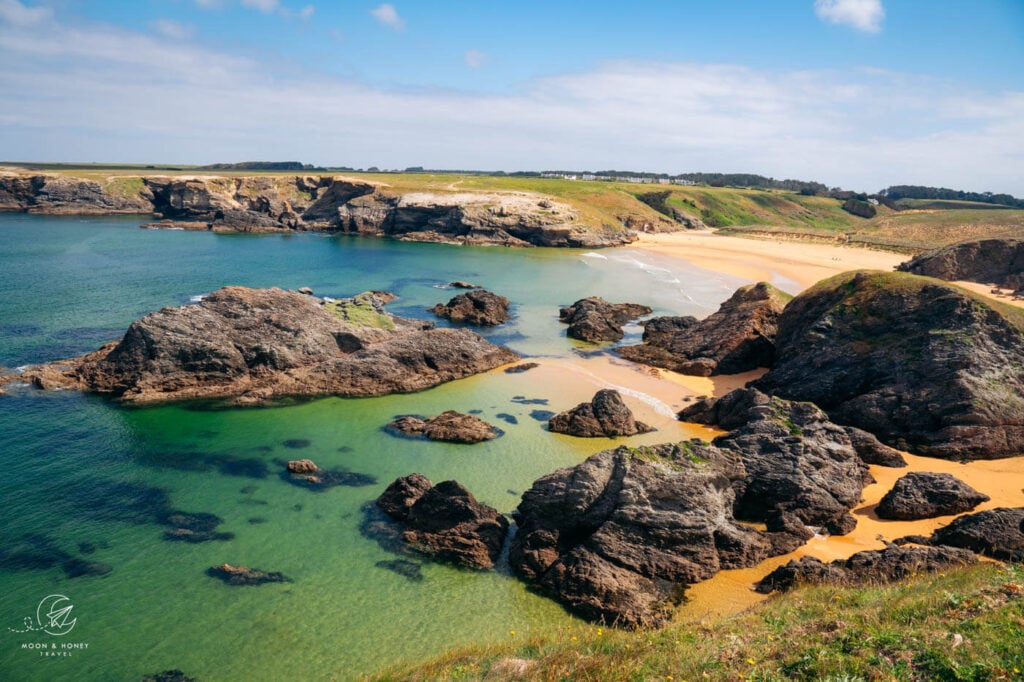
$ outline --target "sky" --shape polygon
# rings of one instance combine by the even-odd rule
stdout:
[[[640,0],[633,2],[534,0],[370,0],[0,0],[0,160],[200,164],[254,160],[289,160],[327,166],[501,170],[628,170],[662,172],[742,172],[818,181],[857,191],[876,191],[892,184],[920,184],[1024,195],[1024,0]]]

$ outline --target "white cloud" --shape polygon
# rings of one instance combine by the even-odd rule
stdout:
[[[269,14],[278,8],[279,0],[241,0],[242,5],[247,8],[256,10],[265,14]]]
[[[608,63],[590,71],[545,78],[523,84],[510,94],[383,89],[317,73],[303,74],[262,61],[109,26],[72,27],[50,22],[11,29],[0,26],[0,147],[7,158],[204,163],[243,158],[297,158],[315,164],[389,167],[424,166],[515,170],[624,168],[657,171],[739,171],[815,180],[852,189],[873,191],[892,184],[923,184],[1024,195],[1024,178],[1019,171],[1024,152],[1024,91],[988,91],[965,84],[879,70],[785,72],[740,66],[628,61]]]
[[[398,31],[404,30],[405,26],[405,21],[398,13],[395,7],[389,3],[384,3],[369,12],[380,24]]]
[[[196,5],[204,9],[218,9],[224,5],[224,0],[195,0]]]
[[[884,18],[884,11],[881,0],[815,0],[814,11],[820,19],[835,24],[844,24],[865,32],[876,33],[880,31],[882,22]]]
[[[465,63],[470,67],[476,69],[482,67],[489,58],[488,54],[474,49],[472,49],[465,52],[464,58]]]
[[[15,26],[28,26],[46,21],[52,17],[52,10],[45,7],[28,7],[15,0],[0,0],[0,21],[11,24]]]
[[[167,19],[158,19],[150,22],[150,27],[159,34],[169,39],[182,41],[187,40],[191,37],[194,31],[193,27],[182,23]]]
[[[303,20],[307,20],[311,19],[315,12],[315,6],[311,5],[305,5],[302,9],[298,11],[298,17]]]

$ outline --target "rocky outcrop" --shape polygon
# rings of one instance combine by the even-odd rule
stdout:
[[[551,432],[563,433],[580,437],[606,437],[629,436],[652,431],[651,427],[635,420],[631,410],[627,407],[618,391],[611,389],[598,390],[591,402],[581,403],[571,410],[557,414],[548,421]]]
[[[907,542],[964,548],[997,559],[1019,562],[1024,562],[1024,507],[1012,508],[1004,507],[961,516],[946,526],[935,531],[930,538],[911,536],[896,542]]]
[[[645,323],[644,344],[619,348],[618,352],[627,359],[691,375],[702,376],[737,373],[771,365],[774,357],[778,320],[790,296],[766,282],[739,288],[716,312],[700,322],[691,317],[655,318]]]
[[[225,563],[206,570],[207,575],[217,578],[229,585],[236,586],[245,586],[284,582],[288,580],[281,572],[269,572],[244,566],[236,566]]]
[[[477,417],[450,410],[425,420],[411,416],[402,416],[388,424],[387,429],[406,435],[421,435],[430,440],[467,444],[472,444],[496,438],[503,433],[496,427]]]
[[[859,552],[844,560],[837,560],[827,563],[812,557],[804,557],[799,560],[794,560],[774,570],[755,585],[755,590],[765,594],[777,591],[787,591],[799,586],[823,584],[841,585],[876,584],[893,582],[914,575],[944,571],[977,563],[977,556],[969,550],[946,547],[922,547],[889,545],[886,549]]]
[[[599,297],[589,297],[577,301],[569,307],[560,309],[559,317],[562,322],[568,324],[567,336],[588,342],[615,341],[622,339],[624,334],[622,326],[639,317],[653,312],[651,308],[643,305],[630,303],[612,304]]]
[[[877,214],[877,210],[875,206],[867,201],[851,197],[846,200],[842,205],[843,210],[853,215],[867,219],[873,218]]]
[[[925,252],[899,265],[897,270],[947,280],[964,280],[988,284],[1016,291],[1024,289],[1024,240],[1007,238],[964,241]]]
[[[1015,310],[991,305],[986,299],[938,280],[901,273],[850,272],[822,281],[790,302],[780,318],[775,364],[770,372],[753,384],[762,390],[788,399],[812,401],[826,411],[834,421],[870,431],[883,442],[903,450],[941,458],[965,460],[1015,456],[1024,450],[1024,366],[1019,362],[1024,350],[1024,318]]]
[[[376,478],[370,475],[339,469],[326,470],[321,468],[310,459],[288,460],[285,471],[280,475],[283,480],[294,485],[315,491],[324,491],[337,486],[358,487],[376,484]]]
[[[516,192],[426,192],[394,194],[385,187],[346,177],[296,175],[236,177],[210,175],[144,176],[111,176],[97,181],[60,175],[0,172],[0,210],[64,214],[151,213],[161,219],[148,226],[236,232],[278,232],[318,230],[390,237],[403,240],[517,246],[563,246],[592,248],[630,243],[637,235],[623,226],[581,225],[578,210],[567,204],[536,195]]]
[[[875,465],[893,468],[902,468],[907,466],[906,460],[901,452],[883,444],[873,435],[855,427],[846,426],[845,428],[855,449],[863,462],[870,465]]]
[[[880,500],[875,512],[881,519],[902,520],[916,520],[963,513],[990,499],[987,495],[982,494],[950,474],[923,472],[912,472],[898,479],[893,488]]]
[[[256,404],[284,396],[367,396],[416,391],[488,370],[519,358],[512,351],[493,345],[467,329],[435,329],[428,323],[394,317],[382,308],[389,295],[371,292],[353,298],[326,302],[307,295],[280,290],[225,287],[194,305],[163,309],[134,322],[120,342],[105,346],[98,351],[70,361],[30,368],[20,377],[44,388],[75,388],[111,395],[125,402],[146,403],[204,398],[226,399],[236,404]]]
[[[428,479],[419,474],[412,474],[407,477],[396,479],[377,500],[377,506],[391,517],[407,526],[402,535],[402,540],[418,552],[469,568],[486,569],[492,568],[501,552],[509,527],[508,520],[493,508],[478,502],[467,489],[455,481],[444,481],[433,487]]]
[[[821,411],[808,404],[790,404],[776,399],[750,408],[746,423],[709,444],[698,441],[636,448],[623,447],[598,453],[579,465],[558,471],[534,482],[514,515],[519,527],[511,545],[510,564],[528,582],[586,618],[628,626],[657,625],[667,621],[687,584],[707,579],[721,569],[751,566],[768,557],[792,551],[814,534],[807,526],[823,526],[840,533],[851,528],[849,511],[858,501],[868,474],[842,428],[828,422]],[[764,524],[766,531],[757,530],[753,524]]]
[[[460,294],[450,299],[447,304],[438,304],[428,310],[436,315],[447,319],[453,322],[470,324],[478,326],[495,326],[505,323],[510,319],[509,312],[510,301],[504,297],[482,289],[476,289],[464,294]]]

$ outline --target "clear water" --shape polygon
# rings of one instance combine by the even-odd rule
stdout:
[[[533,479],[611,445],[611,441],[575,439],[549,434],[531,411],[564,409],[589,396],[593,389],[544,371],[513,375],[492,372],[416,394],[354,400],[322,399],[285,407],[205,411],[186,405],[128,410],[102,398],[71,392],[44,393],[22,388],[0,398],[0,553],[0,659],[0,680],[130,680],[173,667],[204,680],[349,679],[402,659],[420,659],[469,642],[485,642],[574,624],[559,606],[529,592],[504,570],[478,574],[426,561],[419,583],[375,565],[397,557],[360,532],[364,507],[394,478],[418,470],[435,481],[457,478],[485,502],[509,513]],[[119,336],[133,319],[166,305],[179,305],[223,285],[313,287],[318,294],[342,296],[369,289],[390,290],[401,297],[388,307],[397,314],[432,319],[424,309],[457,293],[437,286],[456,279],[472,280],[512,299],[515,320],[485,334],[527,356],[585,359],[557,321],[557,307],[587,295],[645,303],[662,313],[706,315],[736,287],[736,280],[634,251],[473,248],[318,235],[220,235],[198,232],[140,230],[138,218],[62,218],[0,214],[0,364],[9,368],[81,354]],[[474,410],[506,431],[502,439],[466,447],[397,439],[380,430],[397,413],[435,414],[445,409]],[[299,457],[373,476],[377,484],[310,492],[279,479],[282,461]],[[233,540],[193,544],[166,541],[155,515],[163,508],[218,514]],[[14,632],[49,594],[64,594],[74,603],[75,628],[64,637]],[[226,562],[284,572],[291,583],[232,588],[203,574],[207,567]],[[112,566],[108,575],[68,578],[59,567],[39,567],[24,554],[27,546],[48,557],[60,552]],[[69,657],[46,657],[22,644],[87,643]],[[663,431],[632,442],[657,442],[672,434]],[[298,449],[284,445],[295,438],[310,443]]]

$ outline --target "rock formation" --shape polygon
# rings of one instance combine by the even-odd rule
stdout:
[[[934,573],[977,563],[977,556],[969,550],[946,547],[920,547],[891,545],[884,549],[858,552],[847,559],[826,563],[812,557],[804,557],[777,568],[756,584],[755,590],[762,593],[786,591],[802,585],[826,584],[843,585],[888,583],[921,573]]]
[[[622,447],[598,453],[577,466],[559,470],[534,482],[514,515],[519,527],[511,545],[510,562],[514,571],[537,588],[586,618],[628,626],[656,625],[665,622],[688,584],[709,578],[721,569],[754,565],[767,557],[792,551],[814,534],[807,526],[823,526],[835,532],[846,532],[855,522],[848,512],[858,502],[867,474],[844,429],[828,422],[814,406],[771,399],[769,403],[750,407],[746,423],[709,444],[696,441],[637,448]],[[755,530],[753,523],[765,523],[766,531]]]
[[[1024,507],[1010,508],[1004,507],[960,516],[948,525],[935,531],[929,539],[918,536],[911,536],[896,541],[964,548],[997,559],[1020,562],[1024,562]]]
[[[925,252],[897,266],[902,271],[947,280],[967,280],[1018,291],[1024,288],[1024,240],[1008,238],[972,240],[946,246]]]
[[[394,519],[407,525],[401,538],[416,551],[469,568],[491,569],[501,552],[509,527],[508,520],[493,508],[478,502],[467,489],[455,481],[445,481],[433,486],[430,481],[420,474],[413,474],[395,480],[377,500],[377,506]]]
[[[482,289],[475,289],[466,293],[460,294],[450,299],[447,304],[438,304],[428,310],[436,315],[460,323],[465,323],[480,326],[495,326],[505,323],[510,319],[509,312],[510,301],[504,297]]]
[[[644,344],[619,348],[618,352],[627,359],[691,375],[702,376],[737,373],[772,365],[779,316],[791,297],[766,282],[741,287],[713,314],[699,322],[694,317],[677,317],[655,318],[645,323]]]
[[[898,479],[893,488],[880,500],[875,512],[881,519],[902,520],[916,520],[963,513],[990,499],[987,495],[980,493],[950,474],[922,472],[912,472]]]
[[[430,440],[468,444],[476,443],[496,438],[503,433],[492,425],[476,417],[449,410],[431,418],[423,419],[411,416],[402,416],[389,423],[387,428],[405,435],[421,435]]]
[[[615,341],[623,338],[622,326],[632,320],[653,312],[649,307],[634,303],[612,304],[599,297],[589,297],[577,301],[569,307],[561,308],[559,316],[561,321],[568,324],[567,336],[588,342]]]
[[[571,410],[556,415],[549,420],[549,427],[552,432],[562,433],[582,437],[604,437],[629,436],[652,431],[651,427],[641,422],[635,421],[633,414],[625,404],[617,390],[610,389],[598,390],[591,402],[581,403]]]
[[[376,484],[377,480],[374,476],[340,469],[325,470],[321,468],[309,459],[287,461],[285,470],[280,477],[284,480],[294,485],[318,492],[327,490],[336,486],[359,487]]]
[[[281,572],[269,572],[244,566],[236,566],[225,563],[207,569],[207,575],[217,578],[231,586],[244,586],[283,582],[288,580]]]
[[[1024,367],[1019,360],[1024,352],[1024,316],[1019,311],[989,303],[986,299],[937,280],[902,273],[850,272],[824,280],[788,303],[780,319],[775,363],[770,372],[753,384],[762,390],[788,399],[812,401],[826,411],[834,421],[862,428],[890,445],[924,455],[952,459],[983,459],[1015,456],[1024,451]]]
[[[512,351],[493,345],[467,329],[434,329],[427,323],[395,317],[385,312],[382,305],[391,296],[373,292],[327,303],[310,296],[281,290],[225,287],[194,305],[163,309],[134,322],[120,342],[73,360],[30,368],[20,377],[42,388],[77,388],[111,395],[125,402],[144,403],[205,398],[229,399],[236,404],[258,404],[281,396],[367,396],[416,391],[487,370],[518,359]]]

